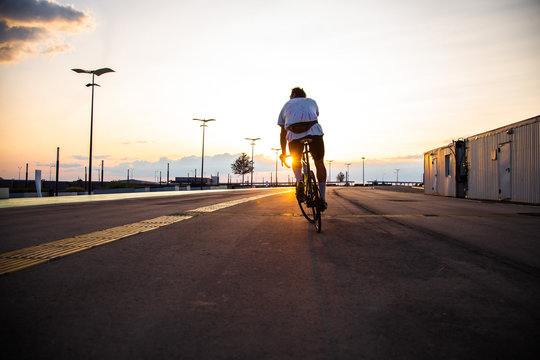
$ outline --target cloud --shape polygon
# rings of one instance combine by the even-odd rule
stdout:
[[[74,168],[80,168],[82,165],[78,163],[60,163],[60,168],[67,168],[71,169]],[[55,168],[57,164],[53,163],[48,163],[36,162],[34,165],[37,167],[48,167]]]
[[[70,157],[76,160],[86,161],[88,160],[88,156],[80,155],[73,155]],[[99,159],[107,159],[111,157],[110,155],[93,155],[93,158],[94,160]]]
[[[55,2],[44,0],[2,0],[0,3],[1,16],[6,18],[13,22],[20,23],[80,23],[86,22],[86,16],[83,12],[76,10],[73,6],[67,5],[62,5]]]
[[[71,45],[67,44],[61,37],[61,33],[77,32],[87,28],[90,20],[89,16],[69,5],[62,5],[50,0],[0,0],[0,63],[6,64],[20,62],[24,57],[39,54],[52,56],[72,49]]]
[[[120,143],[123,145],[141,144],[146,144],[150,142],[142,140],[141,140],[133,142],[126,142]]]

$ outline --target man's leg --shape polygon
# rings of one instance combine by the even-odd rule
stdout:
[[[326,179],[327,175],[326,168],[324,164],[324,159],[321,159],[313,162],[315,162],[316,172],[316,174],[322,198],[325,202],[326,184]]]
[[[297,140],[289,143],[289,152],[293,159],[292,165],[292,169],[295,176],[296,182],[296,196],[299,201],[304,201],[304,186],[301,172],[302,168],[302,161],[301,159],[302,155],[303,145]]]
[[[313,141],[310,147],[311,153],[315,163],[317,180],[321,194],[322,199],[324,203],[324,210],[326,207],[326,179],[327,175],[326,168],[324,164],[324,160],[325,150],[323,138],[322,136],[313,136]]]
[[[298,182],[302,181],[301,172],[302,165],[301,162],[301,158],[299,157],[294,157],[293,155],[292,169],[295,176],[296,182]]]

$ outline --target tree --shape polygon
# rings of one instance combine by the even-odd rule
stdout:
[[[337,176],[337,181],[339,182],[343,182],[345,178],[345,174],[344,176],[343,172],[339,172],[339,174]]]
[[[245,153],[242,153],[235,161],[235,162],[231,164],[231,168],[234,174],[238,174],[242,175],[242,183],[244,183],[244,175],[252,171],[252,166],[250,157]]]

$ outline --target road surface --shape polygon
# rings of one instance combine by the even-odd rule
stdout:
[[[363,188],[328,188],[328,210],[324,213],[323,230],[320,234],[301,216],[292,192],[281,189],[217,192],[82,203],[0,208],[0,263],[7,260],[6,254],[36,254],[36,250],[74,246],[74,242],[90,241],[91,245],[0,276],[2,335],[0,342],[2,353],[13,359],[406,359],[537,359],[540,353],[540,207],[466,200]],[[98,238],[108,239],[101,245],[91,242]],[[130,235],[126,229],[138,229]]]

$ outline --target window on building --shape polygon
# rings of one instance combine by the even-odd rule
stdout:
[[[450,155],[448,154],[449,155],[445,155],[445,175],[446,177],[451,176],[450,167]]]

